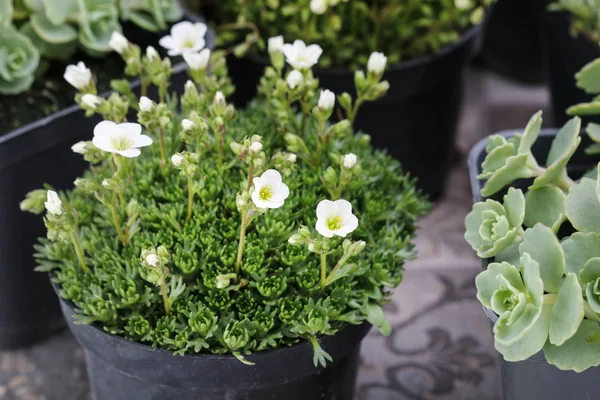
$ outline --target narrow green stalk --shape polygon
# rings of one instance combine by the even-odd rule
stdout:
[[[170,313],[170,301],[168,296],[166,283],[164,279],[163,279],[161,283],[161,292],[163,300],[165,311],[168,316]]]
[[[187,215],[186,220],[190,220],[192,216],[193,208],[193,200],[194,196],[193,187],[193,182],[191,176],[188,176],[188,202]]]
[[[77,257],[81,266],[82,269],[86,274],[88,269],[84,259],[84,253],[77,236],[75,232],[71,232],[71,237]]]
[[[245,243],[245,237],[247,224],[247,220],[246,216],[248,211],[244,211],[242,215],[242,221],[240,231],[238,250],[237,255],[235,268],[235,272],[238,277],[240,270],[242,264],[243,252],[244,247]]]
[[[357,99],[353,108],[350,115],[348,117],[350,118],[348,118],[352,126],[353,125],[356,118],[356,116],[358,112],[359,107],[361,106],[364,101],[364,100],[361,95],[361,97],[357,98]]]
[[[110,207],[112,215],[113,222],[115,226],[118,235],[123,244],[127,244],[128,240],[127,236],[123,233],[119,220],[116,207],[116,194],[114,194],[111,200]]]
[[[114,173],[115,173],[117,177],[121,178],[122,164],[123,160],[118,159],[120,158],[119,154],[113,153],[112,164],[113,162]],[[117,192],[119,199],[120,202],[122,206],[125,206],[125,203],[123,194],[121,190],[118,190]]]
[[[222,168],[223,160],[223,139],[224,133],[220,132],[223,128],[221,126],[217,132],[218,138],[218,165],[220,170]]]
[[[141,78],[141,96],[147,96],[148,89],[149,83],[147,79]]]
[[[326,285],[326,279],[327,270],[326,272],[327,265],[326,254],[321,254],[321,278],[320,280],[321,288],[324,288]]]
[[[161,128],[159,128],[160,146],[160,148],[161,158],[165,166],[166,164],[167,166],[167,159],[165,146],[164,139],[164,131],[161,126]]]
[[[345,263],[351,255],[350,254],[346,254],[341,258],[335,266],[327,277],[325,281],[325,286],[329,285],[332,281],[333,277],[336,272],[341,266],[345,264]]]

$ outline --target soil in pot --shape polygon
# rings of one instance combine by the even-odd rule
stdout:
[[[0,312],[0,348],[12,348],[28,345],[44,339],[64,327],[59,305],[46,276],[34,271],[36,264],[32,255],[34,245],[39,237],[46,236],[43,220],[38,216],[19,211],[19,203],[29,191],[40,188],[46,183],[59,190],[72,187],[74,179],[82,173],[89,165],[81,156],[72,152],[71,146],[79,140],[89,140],[98,118],[87,118],[73,103],[74,90],[62,78],[66,64],[57,63],[48,73],[48,82],[61,82],[56,88],[60,93],[61,102],[54,104],[62,109],[45,119],[40,120],[3,135],[0,127],[0,211]],[[21,95],[0,98],[0,118],[7,118],[24,123],[23,114],[16,113],[24,110],[29,118],[45,115],[50,109],[39,110],[33,91]],[[100,92],[108,87],[111,77],[122,75],[123,63],[118,56],[110,55],[105,59],[85,59],[86,65],[89,61],[94,73],[98,73],[98,87]],[[146,32],[136,27],[128,27],[125,33],[142,45],[155,45],[163,34]],[[177,75],[173,77],[174,90],[182,90],[187,77],[181,64]],[[24,106],[28,98],[36,103],[36,107]],[[211,33],[206,42],[212,45],[214,38]],[[197,17],[185,17],[195,22]],[[70,62],[79,61],[76,55]],[[18,110],[11,110],[14,105]]]
[[[111,335],[91,325],[74,325],[71,315],[75,313],[70,304],[61,300],[61,306],[70,329],[84,349],[91,389],[95,400],[193,400],[310,400],[314,399],[331,400],[352,400],[359,362],[360,342],[372,326],[366,323],[358,326],[346,325],[336,335],[319,338],[320,344],[334,359],[326,368],[316,367],[312,364],[313,348],[309,342],[301,342],[295,346],[256,353],[246,358],[256,364],[251,366],[243,364],[231,355],[195,355],[175,356],[169,352],[128,341],[120,337]]]
[[[575,74],[586,64],[600,57],[600,45],[592,41],[583,35],[573,36],[570,32],[570,22],[568,14],[560,12],[545,12],[542,19],[543,23],[543,34],[545,55],[552,100],[553,122],[555,126],[563,126],[570,118],[566,113],[567,108],[576,104],[590,101],[596,96],[588,94],[582,89],[576,86]],[[583,116],[583,126],[587,122],[600,122],[600,117]]]
[[[528,400],[533,399],[556,400],[582,400],[595,399],[600,387],[598,380],[598,367],[589,369],[580,373],[569,371],[562,371],[547,362],[542,351],[527,360],[516,362],[507,362],[499,355],[501,362],[502,383],[505,400]],[[470,179],[474,202],[483,201],[479,191],[483,188],[484,182],[476,178],[481,171],[481,164],[485,158],[486,152],[487,139],[483,139],[473,147],[469,155],[468,162]],[[568,166],[570,177],[577,178],[594,168],[598,161],[596,156],[585,154],[584,149],[593,142],[585,134],[577,151],[571,159]],[[541,160],[545,159],[550,149],[551,144],[558,130],[554,129],[544,129],[531,149],[536,159]],[[492,325],[497,321],[498,317],[493,311],[483,308]],[[506,136],[512,136],[515,131],[507,131],[499,133]],[[529,182],[523,181],[522,189],[527,188]],[[484,269],[491,260],[483,260]]]

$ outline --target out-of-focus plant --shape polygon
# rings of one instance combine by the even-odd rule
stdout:
[[[556,11],[565,11],[570,14],[571,26],[572,35],[583,35],[596,43],[600,42],[600,15],[598,11],[600,8],[600,1],[596,0],[558,0],[549,6],[549,10]]]

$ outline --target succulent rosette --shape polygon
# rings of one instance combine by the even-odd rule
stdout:
[[[9,94],[15,94],[29,89],[34,79],[34,74],[38,66],[40,58],[39,52],[30,40],[24,35],[20,33],[14,28],[10,26],[0,24],[0,93]]]

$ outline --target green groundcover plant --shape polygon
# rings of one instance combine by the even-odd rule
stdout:
[[[69,60],[78,48],[93,56],[99,56],[110,51],[109,40],[113,31],[121,30],[120,21],[130,21],[146,30],[155,32],[167,29],[167,24],[181,19],[182,11],[176,0],[5,0],[0,0],[0,94],[17,94],[29,89],[34,80],[36,72],[41,73],[40,61],[57,60]]]
[[[96,96],[85,84],[75,99],[89,114],[100,114],[104,120],[95,127],[93,141],[76,143],[72,148],[92,164],[83,177],[75,180],[75,189],[59,194],[52,190],[35,190],[21,204],[23,210],[44,214],[48,234],[35,249],[40,271],[50,271],[61,297],[73,303],[77,323],[93,324],[112,334],[179,354],[194,353],[232,354],[245,363],[247,354],[309,340],[314,348],[314,363],[325,364],[330,357],[318,344],[319,335],[333,335],[346,324],[360,324],[367,320],[387,335],[391,329],[382,312],[392,289],[402,281],[402,262],[415,256],[412,243],[416,220],[430,209],[411,178],[402,172],[399,163],[381,151],[373,149],[367,134],[353,134],[349,118],[329,123],[337,98],[328,90],[320,91],[310,69],[319,59],[317,48],[309,46],[286,60],[297,68],[289,70],[278,39],[272,40],[271,59],[274,66],[267,68],[260,84],[261,99],[239,112],[225,101],[233,89],[227,74],[224,52],[200,49],[174,27],[171,35],[159,42],[172,53],[183,53],[191,78],[180,98],[169,92],[170,62],[150,48],[145,53],[115,32],[112,42],[125,60],[127,74],[138,74],[157,88],[158,103],[144,96],[138,99],[123,80],[114,82],[117,91],[107,99]],[[388,82],[381,82],[386,57],[379,55],[378,70],[356,71],[357,100],[347,94],[339,96],[340,114],[351,117],[360,103],[384,96]],[[124,122],[132,110],[137,113],[137,122]]]
[[[571,26],[572,35],[583,35],[595,42],[600,42],[600,15],[598,11],[600,8],[600,0],[559,0],[549,5],[549,10],[554,11],[565,11],[570,14]]]
[[[299,39],[318,44],[324,49],[324,55],[320,63],[321,67],[339,66],[354,69],[365,64],[370,54],[375,51],[385,52],[392,64],[437,52],[446,46],[457,42],[466,29],[481,22],[486,8],[494,0],[374,0],[370,1],[346,0],[220,0],[216,3],[218,18],[227,27],[234,25],[241,27],[250,25],[255,26],[257,31],[249,35],[249,41],[258,40],[259,49],[264,53],[266,49],[266,38],[281,34],[287,40]],[[210,1],[196,0],[190,2],[197,10]],[[223,34],[225,42],[231,38]]]
[[[556,134],[544,164],[530,150],[539,136],[542,120],[540,112],[532,117],[524,131],[509,138],[498,135],[490,136],[480,178],[487,180],[480,194],[490,198],[475,204],[467,217],[465,238],[481,258],[488,259],[489,263],[476,279],[477,295],[482,304],[499,316],[494,328],[495,346],[507,361],[522,361],[543,350],[547,361],[561,369],[579,372],[600,364],[600,175],[597,170],[590,171],[576,181],[567,175],[568,163],[580,144],[580,118],[574,117]],[[577,75],[578,85],[590,93],[600,93],[600,59],[584,67]],[[584,150],[589,154],[600,154],[600,125],[590,122],[585,130],[594,143]],[[595,101],[574,106],[568,110],[571,115],[600,114],[599,102]],[[525,192],[517,187],[523,187],[522,182],[531,183]]]

